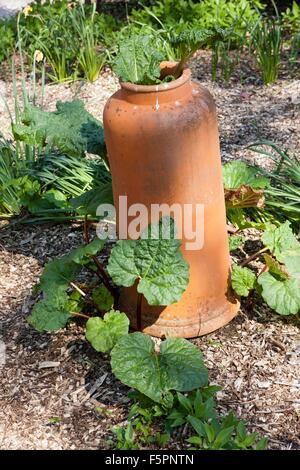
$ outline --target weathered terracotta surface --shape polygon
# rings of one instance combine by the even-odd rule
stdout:
[[[190,265],[190,282],[180,301],[167,307],[150,307],[144,298],[142,306],[142,324],[144,332],[157,336],[168,335],[186,337],[193,337],[209,333],[229,322],[236,314],[239,308],[239,302],[232,297],[228,290],[230,263],[226,225],[225,209],[215,105],[212,96],[204,87],[191,81],[191,72],[187,69],[180,78],[172,82],[155,86],[145,86],[123,83],[118,91],[108,100],[104,112],[104,132],[112,174],[115,205],[118,210],[118,195],[128,195],[128,205],[136,203],[144,203],[149,209],[151,204],[176,204],[199,203],[204,204],[204,244],[202,249],[195,251],[187,251],[182,247],[183,255]],[[118,307],[129,315],[134,328],[137,295],[135,287],[123,289]]]

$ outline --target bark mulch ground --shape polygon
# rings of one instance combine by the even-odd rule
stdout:
[[[34,301],[30,290],[38,280],[45,262],[65,253],[82,242],[81,227],[76,225],[4,227],[0,234],[0,347],[0,449],[107,449],[112,426],[126,422],[128,406],[127,389],[111,375],[108,356],[95,353],[86,343],[80,323],[73,324],[66,329],[50,335],[37,333],[26,322]],[[300,404],[300,334],[298,326],[271,313],[266,306],[251,299],[244,304],[238,317],[222,330],[193,341],[201,348],[210,373],[210,381],[224,387],[218,394],[220,413],[231,409],[250,423],[251,428],[269,437],[269,448],[300,449],[299,428]],[[299,152],[299,77],[290,77],[283,71],[277,83],[267,87],[262,85],[255,74],[239,71],[241,82],[235,76],[228,86],[210,82],[207,57],[203,54],[202,60],[195,59],[192,74],[210,89],[216,99],[220,124],[221,150],[223,161],[243,157],[253,160],[253,154],[244,146],[263,137],[272,140],[284,148],[288,147],[295,152]],[[77,84],[70,87],[47,85],[46,90],[46,107],[53,110],[57,99],[66,100],[76,96],[84,100],[89,111],[100,118],[106,98],[117,88],[117,81],[108,71],[94,84]],[[0,111],[0,129],[8,131],[9,122],[4,110]],[[11,106],[11,85],[5,84],[6,95]],[[179,435],[172,443],[173,448],[181,447],[181,439]],[[255,156],[255,162],[262,164],[266,163]]]

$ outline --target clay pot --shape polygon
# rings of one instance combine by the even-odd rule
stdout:
[[[230,264],[225,209],[215,105],[212,96],[204,87],[191,81],[191,72],[187,68],[179,79],[164,84],[149,86],[121,83],[121,89],[111,96],[104,109],[104,129],[109,161],[112,174],[114,201],[118,213],[120,195],[127,195],[129,206],[136,203],[143,203],[149,210],[152,204],[193,204],[200,203],[204,205],[204,243],[201,249],[187,250],[185,246],[186,238],[182,236],[182,252],[190,267],[190,279],[189,284],[180,301],[174,304],[164,307],[149,306],[144,298],[142,305],[142,328],[144,332],[158,337],[165,336],[196,337],[213,331],[229,322],[238,313],[239,303],[232,295],[229,288]],[[136,287],[122,289],[118,308],[127,313],[131,320],[131,325],[135,329],[137,296]],[[164,74],[169,74],[175,64],[165,63],[161,65]],[[148,220],[143,220],[141,224],[143,228],[148,225]]]

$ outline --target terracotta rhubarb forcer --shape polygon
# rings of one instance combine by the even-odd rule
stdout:
[[[149,306],[144,298],[142,304],[142,328],[144,332],[158,337],[165,336],[196,337],[213,331],[229,322],[236,314],[239,308],[239,303],[231,294],[228,287],[230,271],[230,261],[227,235],[224,197],[219,150],[219,142],[214,101],[209,92],[202,86],[191,81],[191,73],[189,69],[185,69],[181,77],[171,82],[150,86],[121,83],[121,88],[107,102],[104,112],[104,129],[109,161],[112,174],[114,201],[118,215],[119,196],[127,196],[128,207],[134,203],[144,204],[150,212],[151,204],[199,204],[204,204],[204,244],[200,250],[186,250],[184,235],[182,241],[182,252],[190,267],[190,280],[187,288],[179,302],[165,307]],[[118,308],[130,316],[132,328],[136,327],[137,292],[135,287],[121,289]],[[176,64],[163,63],[161,72],[168,75]],[[149,220],[143,220],[142,228],[147,226]]]

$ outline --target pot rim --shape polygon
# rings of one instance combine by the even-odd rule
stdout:
[[[120,82],[121,88],[136,93],[146,93],[161,92],[178,88],[190,80],[191,76],[191,70],[188,68],[184,68],[182,75],[178,78],[172,81],[154,85],[142,85],[136,84],[129,82]],[[166,61],[161,63],[161,69],[168,68],[174,68],[178,64],[175,62],[168,62]]]

